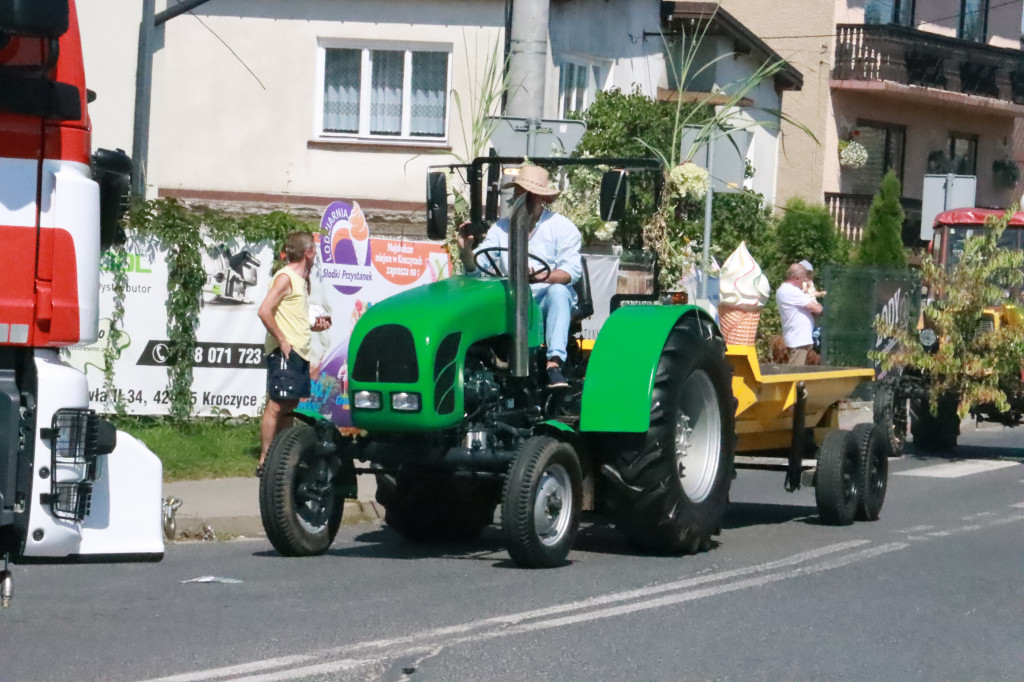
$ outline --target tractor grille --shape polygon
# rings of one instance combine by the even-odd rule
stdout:
[[[400,324],[381,325],[367,333],[359,347],[352,373],[353,380],[360,382],[391,383],[414,383],[418,381],[418,369],[415,346],[411,332]]]
[[[975,336],[977,336],[993,332],[995,328],[994,319],[990,317],[984,317],[979,320],[975,333]]]
[[[435,359],[434,370],[434,407],[437,414],[441,415],[453,413],[455,406],[455,393],[454,389],[457,366],[457,356],[461,338],[461,333],[453,333],[446,337],[440,345]]]

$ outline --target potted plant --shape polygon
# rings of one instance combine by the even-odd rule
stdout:
[[[854,169],[863,167],[868,162],[868,153],[866,148],[860,143],[854,140],[845,139],[840,141],[838,149],[840,165],[846,168]]]
[[[1020,175],[1019,167],[1013,159],[1004,157],[993,161],[992,168],[994,179],[997,185],[1004,188],[1013,188],[1018,182]]]

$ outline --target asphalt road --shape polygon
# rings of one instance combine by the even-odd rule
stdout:
[[[893,462],[887,500],[880,521],[840,528],[818,525],[812,489],[785,494],[780,472],[741,472],[733,487],[732,505],[719,545],[707,554],[683,558],[636,557],[609,526],[587,524],[566,567],[544,571],[519,571],[508,562],[496,530],[470,545],[421,548],[373,525],[344,528],[327,556],[305,559],[281,559],[264,540],[173,544],[161,564],[63,567],[15,566],[15,602],[0,615],[0,680],[361,680],[1021,680],[1024,667],[1022,536],[1024,529],[1024,431],[993,428],[964,431],[956,459],[907,457]],[[184,583],[204,575],[242,582]]]

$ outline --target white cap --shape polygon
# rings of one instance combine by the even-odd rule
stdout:
[[[807,260],[802,260],[799,264],[804,267],[807,271],[813,271],[814,269],[811,263]]]

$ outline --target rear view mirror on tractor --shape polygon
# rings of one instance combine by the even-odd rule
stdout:
[[[438,240],[446,238],[448,218],[447,193],[447,185],[445,173],[441,172],[432,172],[427,174],[427,234],[430,239]]]
[[[602,177],[600,200],[600,218],[605,221],[619,221],[624,213],[628,196],[628,176],[626,170],[607,170]]]

